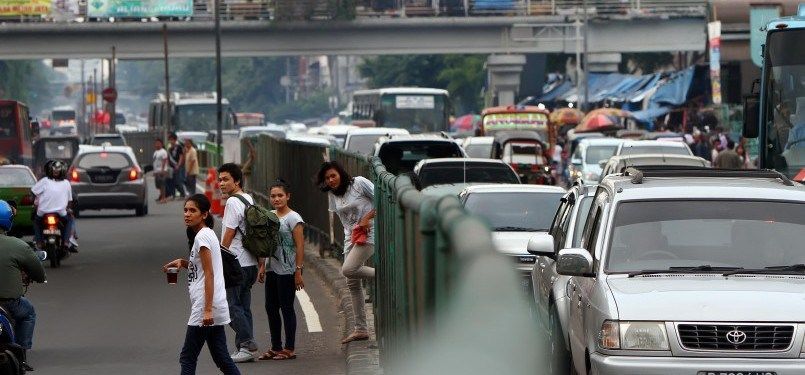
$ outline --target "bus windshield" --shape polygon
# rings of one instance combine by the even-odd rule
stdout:
[[[14,117],[13,105],[4,105],[0,107],[0,138],[15,138],[17,135],[17,128],[16,123]]]
[[[404,94],[386,94],[381,97],[382,119],[382,123],[384,127],[388,127],[405,129],[412,133],[420,133],[448,131],[447,116],[448,118],[447,109],[446,97],[442,95]]]
[[[805,29],[769,32],[766,77],[765,113],[764,136],[767,147],[761,147],[767,167],[773,168],[792,177],[805,168],[805,51],[790,47],[797,45],[805,36]]]
[[[212,104],[186,104],[176,105],[175,110],[175,121],[174,125],[176,130],[187,131],[207,131],[217,129],[217,113],[216,104]],[[224,128],[228,129],[226,116],[224,116]],[[226,114],[226,107],[224,104],[223,112]]]

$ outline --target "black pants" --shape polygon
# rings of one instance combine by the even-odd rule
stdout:
[[[285,349],[294,350],[295,346],[296,323],[296,317],[294,304],[295,300],[295,286],[294,275],[279,275],[273,272],[268,272],[265,281],[266,300],[265,305],[268,318],[272,349],[274,351],[278,351],[283,349],[282,340],[282,329],[284,324],[285,340]]]
[[[226,345],[226,338],[224,326],[188,326],[185,341],[180,355],[181,375],[194,375],[196,372],[197,360],[205,341],[216,366],[226,375],[240,375],[240,372],[231,358]]]

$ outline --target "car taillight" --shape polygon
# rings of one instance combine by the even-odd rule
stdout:
[[[20,203],[23,206],[30,206],[34,204],[34,196],[30,194],[26,194],[22,199]]]
[[[540,165],[536,164],[532,164],[530,169],[532,170],[530,171],[535,173],[540,171]]]
[[[140,176],[140,172],[139,168],[135,167],[131,169],[129,175],[129,180],[132,181],[137,180]]]
[[[54,216],[48,216],[47,215],[46,220],[47,225],[51,226],[55,226],[57,223],[56,217]]]
[[[70,181],[73,182],[80,182],[79,174],[76,168],[74,166],[70,171]]]

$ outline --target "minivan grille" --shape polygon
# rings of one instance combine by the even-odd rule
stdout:
[[[791,344],[794,334],[794,326],[788,325],[740,325],[718,324],[679,324],[677,328],[682,345],[685,349],[696,350],[756,351],[777,351],[786,350]]]

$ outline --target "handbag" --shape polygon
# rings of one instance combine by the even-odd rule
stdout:
[[[357,224],[353,229],[351,233],[351,240],[352,244],[360,246],[365,245],[368,241],[368,232],[366,228]]]
[[[221,246],[220,248],[223,270],[225,284],[225,288],[229,288],[241,285],[243,282],[243,272],[240,264],[236,256],[225,247]]]

